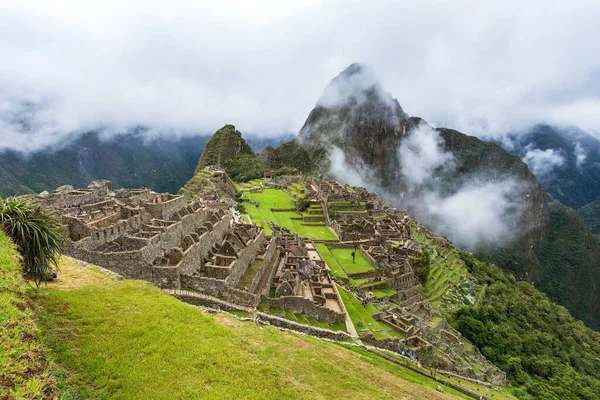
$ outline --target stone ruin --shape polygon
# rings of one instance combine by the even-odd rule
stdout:
[[[93,181],[85,190],[64,186],[53,192],[28,197],[54,210],[68,227],[69,242],[65,251],[70,256],[111,270],[127,278],[148,280],[162,289],[191,290],[237,305],[255,308],[262,301],[271,308],[284,310],[332,324],[347,320],[346,310],[330,271],[312,243],[285,229],[273,226],[273,234],[269,237],[253,224],[236,223],[233,217],[232,199],[216,193],[208,193],[193,199],[179,195],[156,193],[147,189],[129,189],[113,190],[111,181]],[[383,342],[371,339],[376,345],[394,350],[435,345],[454,369],[468,376],[478,376],[471,368],[469,361],[481,363],[483,357],[475,350],[465,350],[455,332],[449,326],[430,328],[427,323],[436,315],[425,298],[411,263],[411,257],[419,257],[421,249],[412,236],[410,228],[411,220],[405,212],[385,206],[380,199],[362,188],[353,188],[336,182],[294,177],[276,177],[268,184],[286,191],[291,184],[303,183],[304,190],[295,189],[293,194],[302,194],[313,204],[322,204],[307,215],[308,222],[328,224],[340,239],[335,245],[357,248],[376,268],[350,278],[369,280],[368,288],[351,288],[359,298],[375,288],[394,289],[393,295],[371,300],[379,303],[380,312],[372,316],[405,336],[403,341]],[[486,374],[502,380],[491,368]]]
[[[329,324],[344,321],[346,317],[342,301],[326,264],[318,255],[313,246],[311,251],[304,241],[296,234],[288,234],[281,235],[283,256],[272,279],[270,294],[267,300],[271,308],[289,310],[295,313],[302,313],[307,317],[311,317],[328,322]]]

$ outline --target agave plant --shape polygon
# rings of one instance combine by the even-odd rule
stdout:
[[[39,288],[40,283],[47,280],[53,273],[52,268],[57,268],[66,234],[65,228],[61,221],[47,209],[24,198],[12,197],[0,200],[0,226],[3,230],[16,244],[22,260],[24,277],[35,284],[36,288]]]

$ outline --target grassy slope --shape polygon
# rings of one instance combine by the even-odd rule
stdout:
[[[373,319],[372,315],[379,311],[369,302],[364,308],[360,302],[354,295],[338,285],[339,292],[349,315],[359,334],[366,332],[371,332],[377,339],[396,338],[403,338],[400,334],[384,323],[382,323]]]
[[[259,329],[251,322],[243,323],[222,315],[208,316],[197,309],[164,294],[151,285],[138,281],[118,281],[92,285],[70,290],[44,290],[37,296],[45,340],[53,350],[57,361],[73,375],[59,387],[64,398],[255,398],[259,399],[278,398],[354,398],[358,399],[401,398],[409,399],[450,398],[451,389],[445,388],[445,394],[435,392],[436,383],[424,378],[416,385],[405,380],[406,370],[383,361],[342,349],[337,345],[309,337],[279,331],[270,327]]]
[[[21,271],[16,252],[9,238],[0,230],[0,399],[52,397],[55,386],[51,373],[51,368],[46,359],[46,352],[40,341],[40,334],[34,320],[34,315],[25,294],[25,283],[21,276]]]

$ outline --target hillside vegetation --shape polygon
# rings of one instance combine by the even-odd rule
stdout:
[[[50,149],[28,154],[13,152],[0,152],[0,196],[30,193],[39,193],[45,190],[50,191],[59,186],[69,184],[78,187],[86,187],[93,179],[111,179],[115,188],[136,188],[144,186],[156,191],[176,193],[192,173],[208,137],[202,136],[148,140],[143,131],[120,135],[108,140],[101,138],[100,134],[92,132],[74,140],[65,147],[56,151]]]
[[[600,199],[592,202],[579,209],[578,212],[583,219],[586,225],[590,230],[592,234],[596,235],[600,235]]]
[[[458,251],[471,273],[482,289],[475,304],[465,305],[457,312],[453,324],[463,335],[476,345],[487,358],[507,373],[513,384],[521,386],[515,393],[520,399],[600,399],[600,335],[572,317],[567,309],[550,301],[547,296],[525,281],[518,282],[498,268],[479,261],[470,252]]]
[[[567,307],[574,315],[596,329],[600,328],[600,294],[597,287],[600,282],[600,245],[595,237],[589,231],[576,211],[553,200],[549,205],[550,215],[550,223],[545,234],[545,239],[542,245],[538,250],[540,262],[544,267],[541,272],[541,282],[535,284],[554,301]]]
[[[110,282],[107,278],[104,282],[63,290],[49,289],[41,291],[35,299],[40,309],[40,319],[45,341],[63,372],[58,389],[61,398],[110,398],[133,399],[144,398],[243,399],[315,399],[338,398],[367,399],[431,399],[454,398],[458,393],[444,386],[444,394],[436,391],[437,383],[369,353],[348,350],[340,345],[301,335],[283,332],[271,327],[258,328],[253,322],[242,322],[223,314],[208,315],[193,307],[165,294],[148,283],[130,280]]]
[[[0,230],[0,399],[29,399],[52,398],[55,391],[55,384],[52,374],[52,369],[46,357],[46,351],[40,340],[40,333],[35,321],[35,316],[26,293],[26,284],[22,277],[22,271],[16,251],[10,239]]]

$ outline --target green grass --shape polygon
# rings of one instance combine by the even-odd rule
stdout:
[[[52,398],[55,387],[52,368],[46,359],[47,352],[40,340],[40,332],[35,323],[35,316],[26,296],[26,284],[22,278],[22,272],[14,246],[9,238],[0,229],[0,399],[25,399]]]
[[[368,261],[360,251],[356,251],[355,258],[355,263],[352,259],[352,255],[353,249],[337,248],[330,248],[330,252],[335,258],[338,263],[344,270],[347,275],[366,272],[373,271],[375,270],[374,266]]]
[[[267,235],[271,235],[271,230],[269,226],[269,222],[273,222],[292,231],[297,232],[300,236],[318,240],[335,240],[336,236],[325,224],[308,226],[309,225],[303,225],[302,216],[294,211],[272,211],[272,209],[293,209],[294,205],[290,196],[282,190],[274,189],[266,189],[259,193],[244,192],[244,197],[261,205],[257,207],[249,203],[245,203],[246,210],[252,221],[256,224],[263,227]]]
[[[315,246],[318,251],[327,264],[329,268],[332,272],[333,276],[340,278],[349,279],[344,270],[333,255],[325,244],[321,243],[316,243]]]
[[[373,292],[374,296],[378,298],[384,297],[391,296],[397,293],[397,291],[393,289],[374,289]]]
[[[432,302],[438,304],[443,301],[447,301],[451,303],[456,301],[454,298],[448,295],[450,286],[457,286],[462,278],[466,277],[468,273],[468,269],[460,257],[457,251],[454,247],[444,248],[436,245],[417,229],[413,229],[413,233],[417,241],[426,247],[435,247],[439,253],[437,257],[432,255],[428,277],[423,289],[424,295]]]
[[[356,346],[340,344],[342,347],[361,355],[361,359],[387,370],[391,373],[397,373],[402,370],[402,376],[410,382],[434,389],[436,389],[439,384],[431,379],[407,368],[402,367],[366,350]],[[457,397],[465,399],[470,399],[472,398],[455,390],[448,386],[441,385],[444,392],[449,393]],[[412,366],[417,367],[413,363]]]
[[[373,319],[372,315],[379,311],[370,303],[364,308],[361,303],[353,294],[338,285],[338,290],[350,317],[360,335],[361,331],[371,331],[377,339],[394,338],[402,338],[401,334],[395,331],[387,325]],[[363,327],[359,327],[360,323],[362,323]]]
[[[412,379],[403,368],[366,358],[362,355],[312,337],[280,331],[272,327],[257,328],[253,322],[241,322],[225,315],[210,316],[163,293],[145,282],[125,280],[84,287],[67,291],[45,290],[34,298],[40,308],[40,320],[45,341],[53,349],[53,356],[65,371],[58,393],[58,398],[123,399],[159,399],[163,398],[218,399],[242,398],[247,399],[323,399],[327,398],[396,399],[447,398],[448,394],[437,393],[430,382],[427,387],[407,381],[404,376]]]
[[[236,287],[239,289],[250,288],[251,285],[262,264],[263,264],[263,260],[255,259],[251,263],[246,271],[242,276],[239,281]]]

